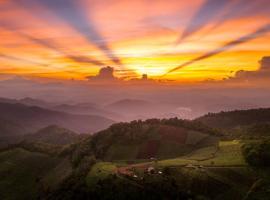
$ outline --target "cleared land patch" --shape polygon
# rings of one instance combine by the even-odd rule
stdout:
[[[89,172],[86,177],[86,182],[88,186],[92,186],[90,185],[97,183],[99,179],[100,180],[105,179],[108,175],[113,174],[116,172],[117,168],[115,164],[114,163],[106,162],[99,162],[94,165]]]
[[[213,166],[245,166],[246,164],[244,158],[242,154],[241,149],[242,144],[241,141],[221,141],[219,143],[217,151],[215,151],[215,147],[208,147],[200,149],[197,150],[193,152],[188,156],[183,156],[178,158],[165,160],[162,160],[157,163],[162,166],[172,166],[192,164],[196,165]]]

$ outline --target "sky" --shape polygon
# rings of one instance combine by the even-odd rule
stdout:
[[[96,81],[102,79],[99,75],[108,66],[113,68],[113,77],[108,75],[110,81],[115,79],[135,83],[137,79],[140,80],[143,74],[147,74],[149,80],[158,82],[176,84],[180,83],[217,82],[243,82],[249,80],[255,80],[257,84],[265,84],[265,80],[269,79],[270,73],[270,7],[269,0],[192,0],[186,1],[170,0],[29,0],[0,0],[0,79],[17,76],[35,79],[49,79],[71,81]]]

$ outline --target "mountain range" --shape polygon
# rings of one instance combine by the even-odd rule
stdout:
[[[9,103],[0,103],[0,118],[6,120],[13,122],[17,124],[22,127],[27,132],[32,132],[50,125],[58,125],[80,133],[82,132],[87,133],[95,132],[95,131],[103,129],[111,125],[114,121],[104,117],[95,115],[78,115],[61,112],[47,109],[35,106],[29,106],[22,104],[17,103],[13,104]]]

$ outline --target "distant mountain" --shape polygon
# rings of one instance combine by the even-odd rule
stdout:
[[[153,118],[160,118],[160,117],[169,115],[171,112],[177,108],[173,105],[171,105],[160,103],[155,103],[142,100],[134,99],[123,99],[110,104],[105,106],[104,109],[117,113],[120,113],[121,115],[126,116],[127,121],[128,120],[142,119]]]
[[[22,104],[29,106],[35,106],[47,109],[52,110],[69,113],[71,114],[82,115],[96,115],[111,119],[115,121],[121,121],[125,120],[125,117],[115,112],[109,111],[105,109],[104,109],[98,105],[93,103],[82,103],[74,104],[64,103],[48,102],[43,100],[27,97],[20,99],[16,99],[0,98],[0,103]]]
[[[41,100],[27,97],[19,100],[18,99],[18,103],[19,103],[30,106],[36,106],[44,108],[49,108],[55,105],[54,103],[51,103]]]
[[[134,99],[124,99],[113,103],[106,106],[106,108],[108,108],[112,110],[121,111],[126,111],[127,109],[131,109],[132,111],[136,111],[138,108],[140,112],[143,108],[153,105],[152,103],[147,101]]]
[[[107,127],[113,123],[113,121],[107,118],[99,116],[93,115],[77,115],[60,112],[42,108],[34,106],[28,106],[21,104],[0,103],[0,118],[11,121],[15,122],[21,126],[25,128],[25,131],[32,132],[47,126],[54,124],[63,127],[67,128],[76,132],[86,132],[88,133],[97,131],[103,129]]]
[[[27,132],[26,131],[24,127],[15,122],[10,121],[5,119],[0,119],[0,148],[3,147],[7,146],[8,144],[20,141],[21,138],[23,133]]]
[[[0,103],[19,103],[18,100],[14,99],[4,98],[0,97]]]
[[[73,143],[77,142],[84,137],[86,136],[84,135],[80,135],[74,132],[69,130],[55,125],[51,125],[40,130],[33,134],[26,135],[24,138],[24,141],[27,142],[32,142],[45,143],[57,145],[64,145]]]
[[[20,135],[24,133],[25,132],[24,128],[20,125],[14,122],[4,119],[1,119],[0,117],[0,137],[3,136],[16,135]]]
[[[49,108],[53,107],[57,105],[57,103],[53,103],[45,101],[38,99],[28,97],[24,97],[26,98],[18,99],[1,98],[0,99],[0,103],[4,103],[19,104],[23,104],[29,106],[35,106],[45,108]]]
[[[74,114],[93,115],[97,115],[105,117],[112,119],[116,121],[121,121],[124,117],[119,114],[112,112],[106,111],[106,110],[101,108],[97,105],[88,103],[83,103],[79,104],[72,105],[68,104],[63,104],[52,107],[50,108],[57,111],[69,113]]]

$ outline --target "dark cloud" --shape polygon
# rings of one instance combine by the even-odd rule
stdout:
[[[108,67],[101,68],[99,72],[96,76],[87,76],[86,78],[90,81],[94,81],[104,83],[110,83],[129,84],[143,84],[154,83],[154,80],[150,79],[149,79],[147,74],[142,74],[141,77],[138,78],[138,74],[134,75],[135,72],[132,70],[116,70],[112,67],[106,66]],[[119,75],[119,72],[123,72],[125,74],[120,74],[121,77],[119,78],[115,76],[116,72]]]
[[[41,16],[41,11],[35,12],[36,8],[35,6],[42,6],[48,9],[55,15],[67,23],[83,35],[92,43],[101,50],[117,65],[121,65],[121,62],[119,58],[115,56],[112,50],[105,39],[97,29],[95,22],[88,17],[90,16],[86,16],[86,11],[80,5],[80,1],[70,0],[15,0],[13,1],[27,8],[30,8],[31,12],[34,12],[36,15]]]
[[[183,68],[199,61],[203,60],[221,53],[231,49],[232,48],[240,44],[246,43],[247,42],[251,40],[261,36],[269,32],[270,30],[270,24],[268,24],[261,27],[255,31],[251,33],[241,37],[237,39],[227,43],[221,47],[218,48],[203,55],[185,63],[181,65],[170,70],[165,74],[162,76],[166,76],[168,74]]]
[[[224,80],[227,81],[246,81],[250,82],[255,81],[255,83],[259,81],[269,81],[270,79],[270,56],[265,56],[259,61],[260,65],[260,68],[256,71],[247,71],[243,70],[237,71],[234,77],[230,77]]]
[[[114,68],[107,66],[108,67],[101,68],[99,72],[96,76],[90,76],[86,77],[88,80],[93,81],[114,81],[118,79],[114,76]]]
[[[68,58],[74,61],[81,63],[89,63],[99,66],[101,66],[105,64],[103,63],[102,62],[92,58],[81,55],[75,55],[65,54],[67,58]]]
[[[265,58],[264,56],[260,62],[261,66],[261,69],[262,71],[267,70],[268,71],[269,70],[270,72],[270,56],[266,56]]]

